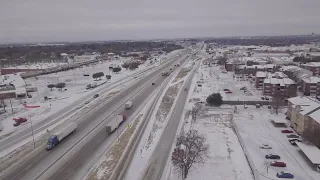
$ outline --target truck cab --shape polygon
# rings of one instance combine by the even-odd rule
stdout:
[[[59,144],[59,141],[57,136],[51,136],[48,140],[46,150],[48,151],[52,149]]]

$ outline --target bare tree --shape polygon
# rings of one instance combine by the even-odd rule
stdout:
[[[192,117],[192,121],[193,119],[195,121],[198,115],[199,115],[202,108],[201,104],[197,103],[192,107],[191,113]]]
[[[205,161],[205,160],[208,156],[209,145],[207,144],[206,143],[206,139],[203,134],[199,134],[197,130],[191,130],[184,134],[185,133],[183,133],[178,136],[176,146],[177,146],[172,154],[172,162],[176,171],[180,173],[184,180],[187,176],[191,167],[195,165],[202,165]]]
[[[283,98],[281,94],[279,93],[281,92],[276,92],[276,93],[272,95],[272,103],[273,109],[274,109],[276,114],[278,115],[279,109],[280,107],[283,103]]]

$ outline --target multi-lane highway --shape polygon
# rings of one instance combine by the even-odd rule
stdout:
[[[149,75],[138,80],[129,88],[121,92],[107,102],[98,106],[77,120],[79,129],[73,136],[71,136],[52,151],[48,152],[44,150],[40,152],[28,162],[22,162],[12,171],[4,175],[1,179],[21,179],[25,180],[32,179],[74,179],[79,169],[83,167],[84,162],[87,162],[92,156],[95,149],[99,148],[99,145],[103,142],[107,140],[111,142],[115,138],[116,133],[108,137],[105,131],[105,124],[113,118],[119,113],[125,113],[128,117],[129,121],[133,119],[134,109],[127,111],[123,110],[123,104],[129,99],[133,100],[134,105],[142,104],[157,88],[166,78],[162,77],[160,73],[169,68],[176,62],[186,59],[187,55],[185,55],[177,61],[172,61],[163,65],[153,72],[152,76]],[[155,85],[151,85],[151,82],[155,82]]]

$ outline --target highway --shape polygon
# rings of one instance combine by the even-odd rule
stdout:
[[[173,112],[169,120],[167,125],[164,130],[157,145],[154,150],[149,161],[146,172],[143,175],[142,180],[160,180],[162,176],[165,167],[168,159],[171,157],[171,151],[173,142],[174,142],[177,131],[186,102],[187,101],[188,93],[182,90],[179,95],[175,106],[172,112]],[[184,84],[183,88],[187,87],[189,91],[191,83],[196,71],[201,63],[197,62],[194,69],[192,70],[190,75]],[[131,175],[127,175],[125,179],[129,180]]]
[[[149,96],[161,83],[166,78],[161,76],[160,73],[169,68],[178,61],[170,61],[172,62],[165,64],[154,72],[152,76],[146,76],[140,79],[129,88],[121,92],[107,102],[93,109],[78,120],[78,131],[60,144],[57,148],[49,152],[44,150],[42,151],[29,161],[20,163],[18,167],[13,171],[0,178],[1,179],[6,179],[10,180],[21,179],[25,180],[32,179],[72,179],[80,168],[81,169],[83,164],[92,157],[94,150],[99,148],[99,145],[107,139],[110,139],[110,144],[117,134],[116,132],[109,137],[105,131],[105,124],[118,113],[123,113],[128,116],[128,121],[131,121],[133,117],[135,105],[142,104]],[[134,106],[132,110],[126,111],[123,109],[123,105],[128,99],[132,99]],[[186,55],[178,60],[179,61],[183,60],[187,57]],[[155,82],[155,85],[151,85],[151,82]],[[58,172],[50,174],[49,172]]]

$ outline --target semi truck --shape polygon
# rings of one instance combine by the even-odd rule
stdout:
[[[125,109],[130,109],[133,105],[132,101],[129,101],[125,103]]]
[[[108,134],[112,134],[119,126],[120,124],[126,120],[126,116],[121,114],[119,114],[115,117],[117,118],[115,118],[108,123],[107,122],[106,129],[106,130]]]
[[[62,139],[63,140],[71,134],[75,132],[77,129],[77,123],[71,123],[67,125],[64,128],[59,131],[55,132],[51,137],[49,137],[47,144],[46,150],[49,151],[56,147],[57,145],[61,143]]]

